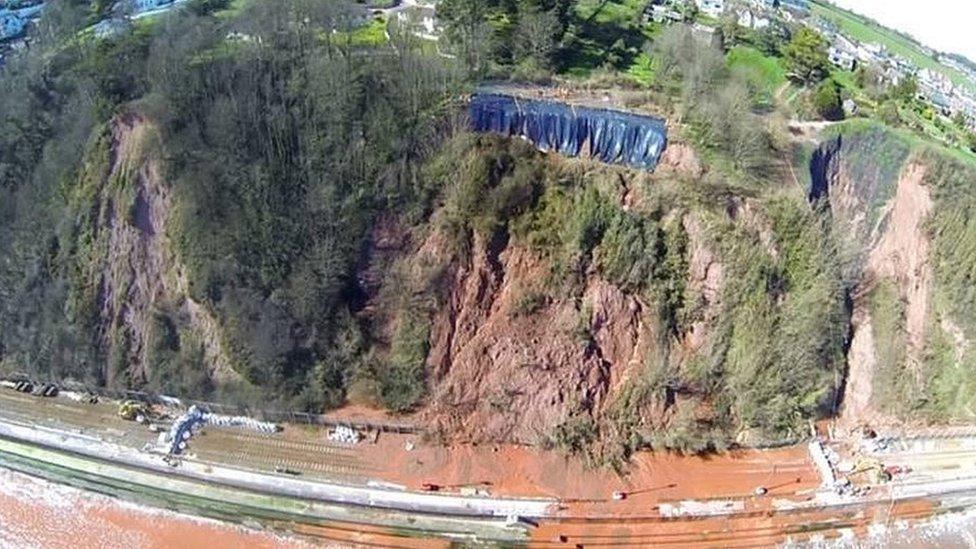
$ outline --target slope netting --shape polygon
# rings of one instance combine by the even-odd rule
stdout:
[[[473,130],[479,132],[493,132],[526,138],[542,151],[554,151],[573,157],[580,155],[586,146],[588,155],[607,163],[621,164],[649,170],[654,169],[666,145],[666,127],[662,119],[617,111],[583,107],[548,101],[528,100],[500,94],[476,94],[469,105]]]

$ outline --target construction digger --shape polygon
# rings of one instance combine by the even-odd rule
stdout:
[[[141,424],[147,422],[152,414],[152,411],[149,406],[143,403],[132,400],[126,400],[120,404],[118,412],[119,417],[128,421],[134,421]]]
[[[864,456],[860,456],[855,463],[852,471],[848,476],[852,478],[859,477],[864,479],[866,483],[876,485],[883,484],[891,480],[892,476],[891,474],[878,459]]]

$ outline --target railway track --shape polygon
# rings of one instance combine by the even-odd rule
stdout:
[[[743,501],[747,507],[717,516],[663,517],[657,505],[671,501],[678,505],[680,499],[652,498],[646,507],[634,506],[616,513],[612,502],[585,504],[553,514],[532,515],[535,526],[524,528],[524,535],[532,536],[517,543],[535,547],[621,547],[638,545],[740,547],[762,546],[815,536],[830,537],[852,532],[862,536],[871,525],[917,521],[970,507],[937,504],[944,497],[976,497],[976,475],[956,475],[967,483],[961,489],[925,494],[933,480],[945,482],[948,477],[938,471],[957,471],[948,465],[955,460],[974,461],[974,452],[951,447],[920,452],[917,458],[925,462],[925,473],[910,481],[896,483],[894,488],[905,491],[901,499],[852,500],[837,504],[810,505],[791,509],[774,509],[768,504],[771,499],[798,502],[811,495],[808,489],[785,489],[767,496],[765,505],[756,504],[754,496],[744,494],[694,498],[700,502]],[[222,482],[217,478],[208,481],[213,469],[235,468],[278,480],[276,486],[295,482],[289,475],[270,475],[277,467],[301,472],[302,477],[339,480],[363,487],[369,478],[382,478],[381,472],[360,457],[356,448],[328,441],[302,439],[299,430],[270,435],[246,432],[211,430],[193,440],[186,468],[200,472],[190,482]],[[390,528],[346,515],[344,519],[321,520],[289,512],[286,519],[245,507],[236,510],[244,516],[255,516],[263,523],[323,541],[374,547],[427,547],[434,543],[448,543],[465,528],[449,521],[451,531],[409,526]],[[37,413],[37,398],[0,394],[0,419],[41,425],[51,430],[67,426],[68,431],[127,445],[146,438],[145,428],[117,420],[110,405],[95,406],[80,414],[76,406],[47,401],[42,413]],[[798,461],[779,466],[761,456],[744,460],[738,469],[762,479],[774,474],[803,476],[810,468]],[[387,518],[403,514],[439,522],[445,517],[435,508],[416,510],[375,507],[372,498],[352,505]],[[488,532],[500,532],[498,514],[491,524],[472,517],[472,523],[489,524]],[[107,482],[100,490],[123,490],[116,481],[96,481],[86,476],[86,482]],[[903,452],[890,452],[886,459],[908,459],[913,455]],[[375,493],[410,494],[384,489]],[[299,498],[294,494],[281,494],[282,498]],[[231,490],[254,488],[226,486]]]

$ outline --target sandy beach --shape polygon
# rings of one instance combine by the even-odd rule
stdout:
[[[109,548],[145,549],[171,547],[216,549],[245,547],[262,549],[313,546],[298,539],[210,520],[191,517],[172,512],[142,507],[135,504],[53,483],[0,468],[0,549]]]

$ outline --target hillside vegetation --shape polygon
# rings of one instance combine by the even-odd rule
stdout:
[[[353,23],[352,8],[337,2],[254,2],[231,17],[216,18],[191,8],[112,40],[62,42],[84,22],[84,9],[65,2],[44,22],[52,27],[52,41],[38,45],[39,53],[14,60],[4,74],[3,199],[4,206],[2,352],[6,366],[38,373],[73,375],[91,383],[116,383],[199,394],[201,368],[180,380],[179,373],[194,354],[182,297],[206,307],[220,323],[223,348],[245,386],[260,387],[267,399],[288,395],[297,407],[314,409],[342,402],[344,383],[354,367],[351,356],[340,354],[340,341],[359,330],[349,308],[358,301],[355,274],[367,230],[378,212],[388,208],[419,217],[428,209],[432,191],[418,178],[420,159],[451,126],[448,100],[457,82],[449,64],[420,53],[408,43],[373,52],[333,38],[329,30]],[[109,262],[113,217],[100,212],[110,207],[134,223],[140,197],[138,180],[117,174],[118,145],[111,137],[119,115],[128,112],[149,118],[160,133],[143,154],[160,159],[172,204],[166,231],[186,282],[185,295],[148,295],[156,321],[143,336],[121,322],[105,323],[105,271],[118,268]],[[246,38],[228,42],[225,38],[232,29]]]
[[[453,59],[396,31],[386,40],[362,40],[362,7],[333,0],[257,0],[234,3],[193,0],[184,8],[104,40],[83,33],[91,14],[80,2],[53,3],[30,50],[8,61],[0,84],[0,372],[320,413],[351,402],[415,415],[444,439],[514,441],[556,447],[616,465],[642,446],[697,451],[800,440],[818,417],[850,417],[852,379],[870,388],[851,421],[971,419],[976,391],[971,340],[976,336],[976,196],[973,166],[961,152],[951,153],[875,122],[837,124],[814,140],[801,129],[788,130],[782,90],[817,96],[820,56],[765,54],[760,37],[705,39],[685,25],[650,29],[633,20],[640,2],[445,2]],[[521,140],[468,133],[463,95],[485,75],[512,70],[525,77],[590,74],[589,85],[626,87],[628,108],[651,110],[668,118],[669,146],[655,174],[541,153]],[[541,29],[548,39],[513,47],[513,38]],[[811,83],[795,76],[804,61]]]

